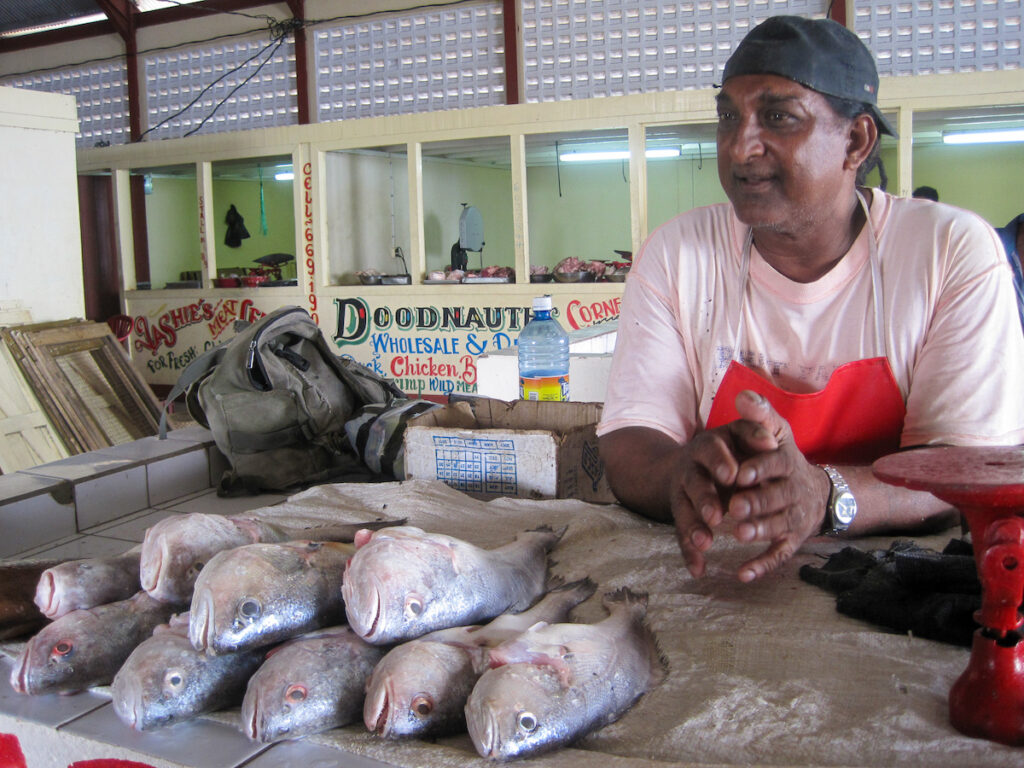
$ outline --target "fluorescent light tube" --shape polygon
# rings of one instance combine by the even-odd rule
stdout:
[[[559,159],[564,162],[589,162],[619,160],[628,160],[630,156],[629,150],[609,150],[607,151],[593,151],[567,152],[559,154]],[[680,148],[673,148],[659,148],[646,150],[645,154],[648,159],[659,159],[680,157]]]
[[[968,144],[1014,142],[1024,141],[1024,129],[1008,129],[1004,130],[980,131],[949,133],[943,135],[943,144]]]
[[[290,171],[285,172],[281,172],[275,173],[275,180],[283,181],[290,180],[294,180],[294,173]]]

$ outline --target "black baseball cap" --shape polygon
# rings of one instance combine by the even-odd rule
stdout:
[[[881,132],[896,137],[897,133],[876,106],[879,78],[873,56],[857,35],[842,25],[830,19],[813,19],[785,15],[771,17],[750,31],[729,58],[724,68],[723,83],[733,76],[752,74],[771,74],[785,77],[819,93],[868,104]]]

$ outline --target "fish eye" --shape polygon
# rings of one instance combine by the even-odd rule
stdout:
[[[189,568],[186,573],[188,577],[193,577],[197,576],[204,566],[204,563],[196,560]]]
[[[423,601],[418,596],[411,596],[407,598],[405,606],[405,613],[407,617],[411,619],[419,617],[423,613],[424,607]]]
[[[285,698],[287,701],[299,703],[303,701],[307,698],[308,692],[306,688],[299,684],[293,684],[286,689]]]
[[[535,716],[530,711],[521,711],[517,716],[517,725],[520,730],[530,734],[538,728],[538,722]]]
[[[174,692],[176,692],[181,689],[184,683],[184,677],[179,670],[171,669],[166,672],[164,680],[165,684],[165,687]]]
[[[259,617],[261,610],[261,606],[258,600],[254,598],[244,598],[238,605],[238,615],[242,618],[248,620],[252,620]]]
[[[311,541],[307,543],[307,550],[313,551],[321,549],[323,545],[323,542],[317,541]]]
[[[72,652],[74,645],[72,641],[68,640],[61,640],[54,645],[52,649],[52,655],[63,657],[68,655]]]
[[[434,706],[432,699],[426,694],[421,693],[413,698],[410,708],[415,715],[419,717],[424,718],[428,716],[432,713]]]

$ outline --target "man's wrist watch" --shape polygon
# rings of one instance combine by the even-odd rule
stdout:
[[[836,468],[829,465],[820,465],[828,476],[831,483],[831,488],[820,533],[820,535],[837,535],[847,530],[853,521],[857,513],[857,502],[846,481]]]

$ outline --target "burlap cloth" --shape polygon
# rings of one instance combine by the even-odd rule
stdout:
[[[545,524],[569,528],[552,555],[552,572],[569,580],[588,576],[599,584],[599,593],[573,611],[576,621],[598,621],[605,616],[599,594],[622,585],[649,593],[648,621],[669,664],[668,677],[619,720],[566,749],[515,763],[543,766],[736,766],[1023,766],[1024,750],[961,736],[947,721],[947,691],[969,661],[967,649],[892,633],[836,613],[834,596],[797,578],[799,564],[820,562],[844,543],[812,539],[782,572],[748,586],[736,581],[735,569],[757,549],[719,536],[709,557],[708,575],[696,581],[685,571],[671,527],[652,523],[619,507],[573,501],[477,500],[432,480],[378,485],[348,484],[320,486],[249,514],[302,526],[316,520],[354,522],[379,516],[408,518],[409,524],[455,536],[489,549],[509,542],[517,532]],[[436,741],[388,741],[369,734],[360,723],[308,739],[399,766],[484,766],[466,735]],[[888,548],[890,538],[859,540],[863,549]],[[237,711],[212,714],[211,719],[237,724]],[[941,548],[950,535],[921,539],[924,545]]]

